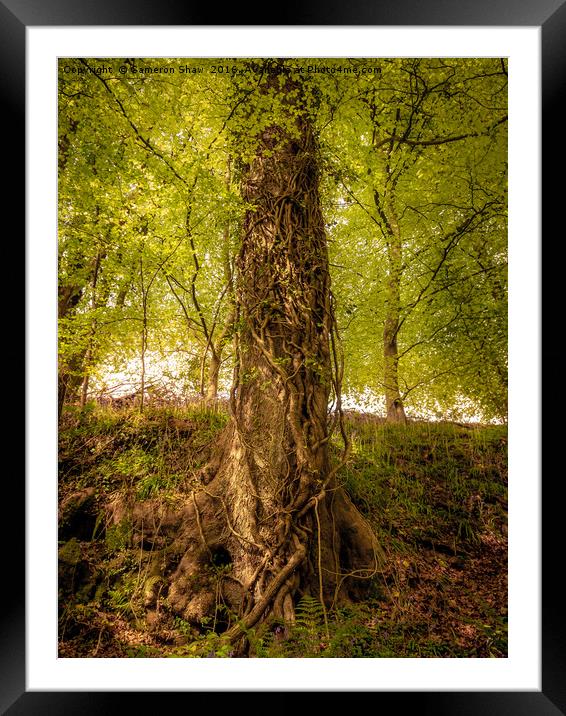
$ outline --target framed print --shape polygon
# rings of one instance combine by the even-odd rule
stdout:
[[[120,3],[84,8],[56,2],[19,5],[15,0],[2,4],[2,67],[8,138],[26,119],[26,316],[27,376],[26,391],[27,459],[26,498],[22,486],[14,481],[12,502],[26,505],[26,555],[10,550],[10,572],[23,577],[8,583],[24,587],[23,564],[27,593],[8,590],[8,604],[2,619],[2,708],[8,713],[112,712],[121,708],[136,690],[155,709],[165,692],[328,691],[373,691],[378,704],[399,698],[430,713],[559,713],[566,709],[566,696],[561,676],[564,669],[564,634],[559,609],[560,520],[551,477],[544,493],[544,512],[538,515],[541,492],[540,444],[541,394],[554,398],[543,414],[553,416],[560,359],[557,349],[548,351],[545,391],[539,385],[540,299],[540,193],[539,94],[541,86],[548,166],[561,166],[557,103],[563,87],[564,63],[561,38],[566,27],[566,11],[558,2],[512,9],[501,2],[469,7],[462,3],[447,12],[434,1],[422,6],[412,2],[375,8],[301,6],[293,16],[244,25],[232,9],[219,25],[209,24],[209,10]],[[77,69],[99,58],[125,58],[119,73],[135,72],[136,58],[193,58],[183,66],[192,68],[195,58],[353,57],[440,56],[449,57],[509,57],[509,125],[510,233],[518,238],[511,248],[510,389],[510,475],[510,528],[509,652],[482,652],[477,659],[441,659],[442,652],[415,659],[277,659],[238,659],[124,659],[103,650],[100,659],[82,658],[79,652],[56,653],[56,563],[50,559],[56,539],[56,493],[49,484],[57,458],[55,439],[57,421],[54,385],[56,316],[54,285],[57,192],[55,177],[40,172],[55,168],[55,129],[57,64]],[[117,98],[115,104],[147,152],[173,172],[180,184],[187,183]],[[196,524],[216,570],[229,566],[233,558],[223,546],[203,537],[199,508],[195,500]],[[556,195],[560,183],[546,176],[544,202],[546,218],[562,204]],[[545,313],[560,303],[555,277],[545,283]],[[544,550],[541,599],[538,567],[541,561],[539,523],[542,527]],[[95,83],[111,94],[103,73],[90,70]],[[183,280],[163,272],[163,280],[182,290]],[[146,377],[142,346],[142,409]],[[141,267],[141,294],[150,295]],[[143,487],[150,497],[155,486],[148,477]],[[238,536],[236,523],[227,518],[227,530]],[[21,186],[14,181],[7,188],[19,197]],[[393,50],[405,41],[411,49]],[[246,373],[242,387],[255,379]],[[155,258],[156,273],[165,265]],[[192,262],[200,270],[193,246]],[[250,204],[262,200],[249,194]],[[119,147],[119,132],[111,145]]]

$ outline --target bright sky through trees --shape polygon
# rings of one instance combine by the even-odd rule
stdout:
[[[505,421],[507,406],[507,61],[496,58],[438,58],[328,59],[315,61],[297,58],[286,62],[305,82],[321,155],[321,200],[330,255],[331,284],[344,362],[343,394],[354,404],[363,404],[362,396],[377,396],[392,420],[406,415]],[[66,59],[60,61],[59,105],[59,299],[60,397],[84,401],[123,382],[123,372],[133,373],[131,392],[163,386],[185,396],[228,391],[232,380],[234,323],[233,289],[245,207],[240,185],[243,168],[254,151],[248,108],[257,99],[258,61],[184,59]]]

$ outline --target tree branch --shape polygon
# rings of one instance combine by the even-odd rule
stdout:
[[[140,143],[143,145],[146,150],[153,154],[163,162],[174,175],[178,179],[187,187],[188,183],[165,158],[151,143],[148,139],[144,138],[137,127],[131,119],[125,109],[123,104],[120,100],[114,93],[102,75],[95,73],[84,59],[80,57],[80,62],[88,68],[92,75],[102,82],[104,86],[119,107],[121,113],[131,127]]]
[[[472,137],[487,136],[494,129],[501,124],[507,121],[508,116],[506,115],[482,132],[472,132],[459,135],[431,139],[429,140],[412,140],[403,136],[389,135],[374,147],[379,148],[395,140],[400,144],[405,144],[412,147],[423,146],[433,146],[445,144],[458,141]]]

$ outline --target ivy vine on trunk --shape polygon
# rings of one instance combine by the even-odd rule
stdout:
[[[245,630],[268,618],[293,621],[295,600],[298,594],[311,593],[328,607],[344,596],[354,596],[360,585],[356,577],[371,577],[377,570],[377,545],[372,531],[337,484],[330,458],[331,423],[328,408],[332,390],[339,394],[339,370],[333,336],[334,326],[326,238],[319,198],[318,148],[310,119],[302,109],[301,86],[288,75],[283,83],[268,76],[261,94],[284,92],[288,98],[283,104],[293,121],[269,125],[259,133],[255,158],[244,169],[241,192],[250,207],[245,218],[235,286],[238,331],[236,368],[231,396],[231,416],[211,479],[193,498],[195,532],[173,578],[168,600],[173,608],[189,620],[199,620],[212,608],[210,590],[195,588],[199,569],[220,554],[230,570],[222,597],[225,604],[239,613],[239,621],[226,635],[237,642]]]

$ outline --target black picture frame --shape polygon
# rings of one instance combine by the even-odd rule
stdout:
[[[566,0],[453,0],[382,0],[371,4],[367,0],[339,3],[335,0],[292,0],[254,17],[239,4],[229,5],[221,14],[222,25],[451,26],[540,26],[542,39],[543,183],[543,221],[549,245],[543,296],[544,316],[542,327],[562,325],[554,320],[553,309],[560,310],[561,302],[559,273],[561,266],[556,256],[562,234],[563,182],[553,170],[564,166],[563,118],[559,105],[566,78]],[[542,338],[526,325],[527,340],[540,341],[543,376],[541,391],[549,465],[555,448],[558,464],[554,471],[548,470],[548,484],[543,492],[542,536],[543,540],[542,687],[541,692],[375,692],[371,708],[403,708],[423,714],[467,716],[471,714],[549,716],[566,713],[566,631],[562,614],[562,593],[559,584],[563,560],[560,547],[564,540],[558,493],[561,480],[558,419],[561,354],[557,343]],[[19,228],[24,209],[25,84],[25,30],[29,26],[110,25],[218,25],[219,13],[218,5],[167,0],[156,4],[145,0],[100,0],[89,5],[70,0],[0,0],[0,89],[2,100],[0,118],[5,155],[14,152],[3,168],[10,178],[2,192],[2,203],[17,221],[13,224]],[[66,714],[117,713],[133,707],[133,692],[27,692],[25,682],[25,481],[15,461],[15,468],[5,474],[5,500],[14,519],[4,551],[3,608],[0,613],[0,711],[14,716],[21,714]],[[155,713],[162,709],[170,693],[144,693],[134,708],[141,713]],[[4,335],[17,336],[23,323],[10,311],[4,322]],[[20,260],[24,242],[18,241],[18,228],[2,256],[10,262],[8,247]],[[192,693],[183,695],[191,709],[200,708],[206,694]],[[533,422],[533,433],[543,428]],[[21,390],[15,399],[22,401]],[[539,141],[534,136],[525,141]]]

